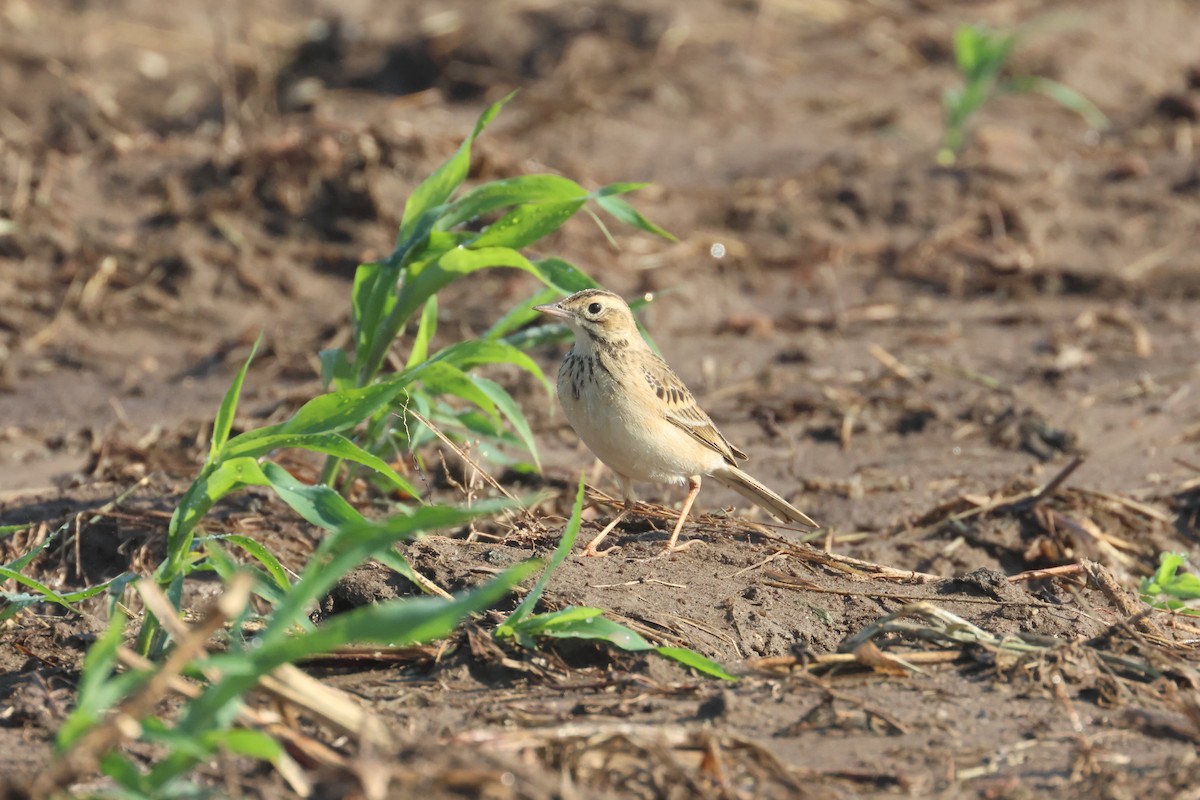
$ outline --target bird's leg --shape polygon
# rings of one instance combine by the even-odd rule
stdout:
[[[596,549],[599,544],[629,513],[636,506],[631,479],[618,473],[616,476],[621,487],[624,498],[624,504],[620,513],[605,526],[603,530],[586,545],[583,556],[592,557],[603,557],[615,549],[619,549],[619,546],[610,547],[602,551]]]
[[[680,551],[690,546],[691,542],[677,547],[676,543],[682,528],[701,486],[701,479],[699,475],[688,478],[689,492],[683,504],[679,518],[674,528],[666,549],[667,554]]]

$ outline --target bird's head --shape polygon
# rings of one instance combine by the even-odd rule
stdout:
[[[560,320],[571,327],[578,338],[585,336],[594,341],[610,342],[614,340],[641,341],[632,312],[626,302],[616,294],[601,289],[587,289],[571,295],[553,304],[536,306],[535,310]]]

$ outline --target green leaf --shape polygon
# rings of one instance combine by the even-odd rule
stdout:
[[[481,365],[494,364],[512,364],[527,371],[542,383],[547,392],[551,392],[552,385],[534,361],[522,351],[510,345],[495,341],[471,340],[447,346],[432,357],[430,362],[445,362],[464,370]]]
[[[283,749],[280,743],[265,732],[243,728],[207,732],[200,738],[204,745],[209,751],[220,747],[233,753],[274,763],[278,761],[283,753]]]
[[[143,782],[143,774],[135,764],[116,750],[112,750],[106,753],[101,757],[99,767],[101,772],[114,780],[117,784],[130,792],[126,797],[145,798]]]
[[[102,689],[107,684],[116,666],[117,652],[124,639],[124,616],[118,615],[111,620],[107,629],[89,648],[84,658],[82,671],[77,687],[75,707],[60,729],[56,738],[56,749],[61,753],[67,749],[114,700],[110,696],[106,696]]]
[[[323,453],[360,464],[376,471],[388,479],[393,486],[413,497],[419,497],[419,491],[378,456],[371,454],[340,434],[332,433],[289,434],[285,433],[251,438],[228,448],[227,457],[261,456],[278,449],[297,448]]]
[[[220,536],[206,536],[197,540],[202,546],[204,555],[188,573],[211,571],[217,575],[223,583],[229,583],[238,572],[250,572],[256,579],[253,589],[254,593],[261,597],[273,606],[279,605],[286,592],[277,585],[275,578],[259,566],[239,564],[219,544]]]
[[[560,292],[551,287],[543,289],[524,301],[512,307],[506,312],[482,334],[479,338],[487,340],[501,340],[507,343],[513,343],[505,336],[515,330],[523,328],[531,322],[540,318],[541,314],[533,310],[534,306],[553,302],[560,297]]]
[[[0,538],[5,537],[18,532],[26,530],[33,527],[33,523],[21,523],[23,524],[8,525],[0,526]]]
[[[497,383],[481,376],[473,375],[469,378],[504,415],[520,437],[526,449],[532,457],[539,471],[541,467],[534,436],[530,427],[519,405],[506,390]]]
[[[516,93],[512,93],[488,107],[478,119],[474,129],[453,155],[419,186],[412,193],[407,200],[402,219],[399,239],[403,243],[411,239],[419,218],[431,212],[446,201],[467,176],[469,170],[471,147],[475,140],[495,117],[501,109]]]
[[[652,651],[664,657],[674,660],[711,677],[732,681],[738,680],[718,664],[687,648],[656,646],[652,645],[636,632],[603,616],[602,609],[586,608],[569,608],[555,613],[538,615],[527,620],[519,626],[520,633],[530,636],[545,636],[562,639],[600,640],[629,652]]]
[[[533,271],[548,287],[512,308],[493,324],[480,338],[495,340],[505,337],[506,342],[526,350],[549,341],[565,338],[569,335],[563,326],[538,326],[538,332],[551,331],[551,337],[531,336],[529,331],[521,331],[509,337],[505,336],[541,317],[539,313],[533,310],[534,306],[551,302],[561,295],[569,295],[581,290],[600,287],[596,281],[573,265],[560,258],[550,257],[530,262]]]
[[[398,373],[381,382],[366,387],[342,390],[321,395],[307,402],[288,420],[276,426],[269,426],[245,433],[232,441],[237,441],[280,433],[288,434],[326,433],[343,431],[353,427],[388,405],[412,380],[403,373]]]
[[[156,572],[156,580],[163,586],[179,574],[190,547],[195,526],[218,500],[231,492],[249,485],[266,485],[266,480],[256,460],[250,456],[222,461],[219,465],[209,464],[185,492],[173,514],[168,529],[167,559],[162,562]]]
[[[554,256],[533,261],[532,266],[538,277],[544,282],[560,291],[564,295],[569,295],[581,290],[601,287],[595,280],[566,260]]]
[[[336,581],[363,561],[390,547],[397,541],[414,538],[425,533],[466,523],[510,507],[512,502],[486,499],[469,508],[457,508],[440,506],[420,507],[407,514],[396,515],[381,521],[366,520],[351,509],[357,520],[351,518],[338,522],[331,528],[333,534],[322,541],[303,572],[261,636],[261,641],[265,644],[277,637],[285,637],[308,606],[324,596]]]
[[[422,371],[420,383],[430,396],[447,395],[455,396],[474,404],[490,415],[498,419],[496,405],[486,392],[479,388],[473,378],[454,365],[441,361],[432,361],[427,363]]]
[[[582,509],[585,490],[583,475],[581,474],[571,515],[566,526],[562,537],[547,568],[539,578],[535,585],[509,617],[496,630],[494,635],[499,638],[517,635],[517,628],[532,612],[544,593],[552,574],[568,556],[580,529],[582,521]]]
[[[406,319],[431,296],[460,277],[482,269],[497,267],[513,267],[536,274],[528,259],[510,248],[499,247],[474,250],[463,247],[453,247],[440,254],[437,258],[424,264],[408,276],[401,290],[399,301],[392,315],[401,322],[395,326],[396,332]],[[374,351],[371,357],[376,358]]]
[[[378,346],[378,339],[385,335],[381,329],[381,325],[391,312],[397,301],[397,283],[400,273],[397,267],[381,263],[367,263],[359,266],[356,271],[352,295],[352,304],[355,351],[355,367],[362,381],[366,361],[372,350]],[[387,337],[389,345],[391,337]]]
[[[39,555],[51,546],[64,531],[68,529],[70,523],[65,523],[55,530],[40,543],[28,552],[6,565],[7,569],[17,572],[22,570]],[[15,530],[25,530],[32,526],[26,525],[14,526]]]
[[[540,202],[585,199],[588,193],[577,183],[561,176],[550,174],[534,174],[488,182],[468,192],[449,206],[439,219],[436,228],[446,230],[475,219],[498,208]]]
[[[586,199],[582,197],[570,200],[523,204],[514,208],[486,229],[470,243],[469,248],[475,250],[490,248],[509,248],[517,250],[537,241],[558,229],[584,205]]]
[[[624,199],[614,195],[597,196],[596,203],[613,217],[626,224],[641,230],[655,234],[671,241],[677,241],[676,237],[646,218]]]
[[[436,332],[438,309],[437,295],[435,294],[429,297],[425,304],[417,331],[407,363],[407,367],[410,368],[425,361],[428,355],[430,343]]]
[[[261,564],[277,587],[285,591],[291,588],[291,582],[286,570],[274,555],[261,543],[254,538],[238,534],[225,534],[213,536],[207,538],[216,541],[227,541],[239,547]]]
[[[1063,84],[1051,79],[1035,76],[1028,76],[1013,79],[1010,83],[1014,90],[1034,92],[1046,96],[1065,108],[1079,115],[1090,128],[1100,130],[1109,127],[1109,120],[1101,110],[1079,92]]]
[[[400,645],[432,641],[447,637],[467,615],[487,609],[509,594],[512,588],[539,568],[540,562],[529,561],[509,569],[492,581],[451,601],[433,597],[406,598],[362,606],[326,619],[314,632],[282,640],[264,651],[269,662],[292,661],[305,656],[326,652],[348,643],[377,643]]]
[[[638,633],[603,616],[603,609],[588,608],[584,610],[592,613],[582,616],[575,614],[564,614],[563,611],[577,612],[579,609],[568,609],[552,614],[544,614],[531,618],[522,626],[522,630],[533,635],[560,638],[592,640],[601,640],[627,651],[635,652],[651,650],[655,648]]]
[[[53,602],[73,611],[74,609],[69,601],[59,593],[42,583],[19,572],[0,566],[0,579],[8,579],[34,590],[40,594],[43,601]]]
[[[328,530],[338,531],[349,525],[363,524],[366,520],[342,496],[328,486],[303,484],[283,468],[271,462],[265,462],[262,466],[262,471],[268,483],[286,504],[309,523]]]
[[[976,73],[978,66],[982,59],[982,47],[983,37],[981,31],[974,25],[961,25],[953,32],[953,48],[956,65],[963,74],[968,77]]]
[[[261,333],[252,347],[250,354],[241,368],[223,399],[214,422],[209,459],[210,463],[216,460],[218,455],[228,438],[232,427],[238,401],[248,369],[262,342],[263,338]]]
[[[319,358],[321,366],[321,379],[323,387],[343,390],[353,387],[354,366],[349,362],[346,352],[341,348],[331,348],[319,351]]]
[[[441,508],[421,508],[411,516],[346,531],[345,539],[351,546],[326,561],[320,552],[277,610],[255,648],[246,651],[235,661],[222,662],[230,667],[194,701],[189,704],[174,733],[183,740],[203,735],[235,714],[240,697],[257,683],[261,676],[298,658],[323,652],[348,641],[419,642],[448,635],[463,617],[492,606],[537,565],[520,565],[487,584],[450,601],[431,598],[406,599],[362,607],[329,619],[314,632],[292,635],[294,618],[331,586],[358,557],[390,544],[399,534],[428,530],[428,524],[464,517],[462,510]],[[159,786],[195,761],[175,753],[156,766],[149,779]],[[329,557],[328,538],[322,546]]]
[[[738,681],[737,677],[731,674],[715,662],[700,655],[694,651],[686,648],[660,646],[653,648],[655,652],[664,657],[672,659],[705,675],[727,681]]]

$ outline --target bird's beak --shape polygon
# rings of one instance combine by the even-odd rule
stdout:
[[[570,313],[563,309],[557,304],[545,304],[545,305],[534,306],[534,310],[550,316],[562,319],[566,319],[570,317]]]

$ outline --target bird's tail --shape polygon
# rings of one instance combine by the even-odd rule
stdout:
[[[821,527],[809,517],[779,495],[739,468],[732,466],[725,466],[709,474],[717,481],[740,494],[784,522],[797,522],[817,528]]]

